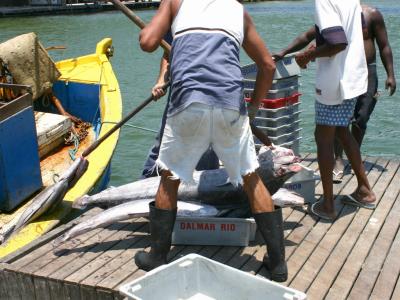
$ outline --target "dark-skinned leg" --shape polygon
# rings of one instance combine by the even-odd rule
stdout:
[[[160,209],[169,210],[175,210],[177,207],[177,194],[180,183],[180,180],[172,179],[170,178],[174,175],[168,170],[162,170],[161,175],[160,184],[156,196],[156,207]]]
[[[258,175],[257,173],[253,172],[243,177],[244,185],[244,189],[248,197],[250,204],[251,209],[253,213],[257,213],[270,212],[274,211],[274,206],[272,198],[269,192]]]
[[[317,146],[317,156],[323,189],[323,202],[317,207],[315,207],[316,210],[333,219],[337,216],[334,208],[333,189],[333,183],[332,174],[334,163],[334,157],[333,153],[335,134],[336,127],[332,126],[322,125],[316,125],[315,134],[315,138]]]
[[[149,212],[150,228],[151,249],[149,253],[142,251],[138,252],[135,257],[135,264],[141,269],[148,271],[167,263],[167,256],[170,249],[172,233],[176,217],[177,207],[177,193],[180,181],[171,179],[172,173],[169,171],[164,170],[161,174],[161,178],[156,197],[156,201],[149,204],[150,214]]]
[[[362,142],[366,131],[362,129],[356,124],[356,123],[352,125],[351,132],[352,135],[356,141],[360,149],[361,149]]]
[[[268,256],[264,255],[263,263],[268,270],[270,271],[272,280],[280,282],[283,282],[287,280],[288,273],[285,258],[285,252],[283,230],[283,221],[281,208],[275,208],[270,193],[264,185],[257,173],[253,172],[243,177],[244,183],[244,189],[248,197],[254,218],[261,233],[266,243],[267,247]]]
[[[359,145],[352,135],[347,127],[337,127],[338,136],[342,142],[344,149],[349,160],[351,164],[358,181],[358,186],[356,190],[353,194],[358,201],[365,202],[375,202],[376,198],[371,188],[367,177],[365,173],[365,169],[361,157]]]

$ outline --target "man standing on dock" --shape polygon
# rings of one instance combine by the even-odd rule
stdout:
[[[271,274],[271,278],[276,281],[285,281],[287,277],[287,267],[285,261],[281,210],[275,208],[270,194],[255,171],[258,167],[253,138],[250,129],[249,118],[254,118],[262,99],[271,86],[275,65],[263,41],[258,34],[250,16],[237,0],[164,0],[149,25],[144,28],[140,35],[140,43],[143,50],[150,52],[156,50],[165,34],[170,28],[173,36],[171,59],[171,97],[164,134],[157,163],[161,170],[161,179],[155,202],[150,204],[150,216],[151,249],[149,253],[141,252],[134,257],[137,266],[145,270],[150,270],[166,262],[171,243],[171,237],[177,210],[177,193],[180,182],[188,183],[192,181],[193,170],[204,151],[211,145],[228,172],[231,184],[237,185],[242,183],[249,199],[251,208],[258,226],[266,242],[269,256],[263,261]],[[252,100],[248,108],[248,118],[243,97],[242,75],[239,58],[240,46],[257,64],[258,72]]]
[[[171,95],[170,91],[167,96],[167,99],[161,121],[160,129],[156,136],[154,144],[151,146],[144,164],[142,172],[142,179],[156,176],[160,173],[156,163],[159,154],[161,142],[165,127]],[[152,89],[152,94],[155,100],[164,96],[167,92],[162,88],[169,80],[169,53],[165,50],[162,57],[161,56],[159,75],[156,83]],[[196,170],[204,170],[219,169],[219,160],[216,154],[210,147],[203,155],[197,165]],[[168,44],[172,44],[172,38],[171,33],[169,30],[164,39]]]
[[[359,146],[349,130],[349,125],[352,118],[357,98],[367,91],[367,68],[364,49],[361,14],[362,10],[358,0],[316,0],[315,27],[298,37],[284,50],[275,57],[281,57],[306,45],[315,37],[317,43],[295,57],[300,67],[305,68],[310,61],[316,60],[317,64],[316,84],[315,119],[316,124],[315,135],[320,172],[323,188],[323,201],[316,202],[311,207],[311,212],[317,216],[327,220],[333,221],[336,217],[333,194],[334,140],[336,135],[342,144],[357,177],[358,183],[357,189],[352,194],[348,196],[350,203],[367,208],[374,208],[375,196],[369,184],[361,158]]]
[[[367,128],[367,124],[377,102],[378,93],[377,95],[378,81],[376,63],[376,51],[375,40],[379,49],[381,60],[386,71],[387,77],[385,84],[385,88],[389,90],[389,95],[392,96],[396,90],[396,82],[394,74],[393,59],[392,51],[389,42],[384,19],[378,9],[367,5],[362,5],[363,18],[364,18],[363,26],[364,46],[368,68],[368,89],[366,93],[357,98],[351,130],[352,134],[356,140],[360,148]],[[335,157],[334,180],[341,181],[344,171],[343,152],[343,148],[341,144],[337,142],[335,144]]]

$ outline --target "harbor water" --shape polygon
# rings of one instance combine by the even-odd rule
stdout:
[[[150,95],[151,88],[157,77],[162,49],[150,54],[141,52],[138,41],[139,29],[118,10],[103,13],[76,15],[6,18],[0,19],[0,43],[17,35],[33,31],[37,34],[45,47],[64,45],[68,49],[54,51],[50,53],[54,60],[60,60],[94,52],[96,43],[104,37],[112,37],[115,50],[112,64],[121,88],[125,115]],[[136,127],[123,127],[112,163],[111,185],[120,185],[137,179],[140,175],[144,160],[158,130],[166,101],[165,96],[156,103],[152,103],[128,123]],[[302,1],[277,1],[246,4],[245,7],[253,18],[258,30],[271,52],[278,51],[289,43],[299,34],[313,25],[314,0]],[[379,89],[381,95],[370,121],[362,150],[363,155],[388,156],[400,156],[400,90],[390,98],[384,88],[386,74],[378,55]],[[314,84],[315,64],[310,64],[309,68],[302,71],[301,83],[302,137],[300,148],[301,152],[316,152],[313,134],[314,126]],[[400,49],[400,2],[396,0],[369,0],[360,2],[377,7],[384,15],[394,58],[396,79],[400,80],[400,65],[399,61]],[[154,15],[154,9],[136,12],[146,23]],[[242,50],[241,58],[242,64],[250,63],[250,60]],[[141,126],[150,130],[136,128]]]

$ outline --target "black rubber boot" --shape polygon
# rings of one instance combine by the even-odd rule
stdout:
[[[285,258],[285,249],[284,244],[282,212],[280,208],[274,208],[276,209],[272,212],[253,214],[259,230],[261,233],[266,243],[268,255],[265,255],[263,262],[265,266],[271,273],[271,280],[279,282],[283,282],[287,280],[288,273]]]
[[[148,204],[150,209],[149,215],[150,223],[150,229],[151,249],[149,253],[142,251],[138,252],[135,256],[135,262],[138,267],[146,271],[149,271],[159,266],[167,263],[167,255],[170,249],[171,243],[171,238],[176,216],[177,210],[166,210],[155,208],[155,203],[154,201]]]

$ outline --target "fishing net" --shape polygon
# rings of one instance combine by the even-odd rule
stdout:
[[[27,85],[31,87],[32,91],[32,96],[34,100],[40,97],[58,78],[60,74],[51,58],[38,39],[35,33],[28,33],[16,37],[0,44],[0,58],[9,73],[12,77],[13,83],[18,84]]]

